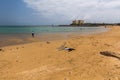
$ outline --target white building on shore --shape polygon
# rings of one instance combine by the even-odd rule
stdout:
[[[84,24],[84,20],[74,20],[72,23],[72,25],[80,25]]]

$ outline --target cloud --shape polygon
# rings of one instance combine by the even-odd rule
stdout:
[[[117,18],[120,18],[120,10],[119,12],[120,8],[120,0],[23,0],[27,5],[28,7],[33,9],[36,13],[45,17],[46,18],[52,19],[53,18],[57,20],[58,19],[64,20],[67,19],[65,20],[80,19],[84,19],[90,21],[104,21],[113,22],[119,19]]]

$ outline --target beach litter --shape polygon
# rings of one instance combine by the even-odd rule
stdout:
[[[64,50],[67,50],[69,52],[75,50],[74,48],[65,47]]]
[[[74,48],[66,47],[65,46],[66,43],[62,45],[58,48],[59,51],[64,50],[68,51],[69,52],[75,50]]]

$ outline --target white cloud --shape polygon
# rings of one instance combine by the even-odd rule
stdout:
[[[62,20],[67,19],[69,20],[74,19],[84,19],[90,21],[104,21],[113,22],[119,18],[120,18],[120,10],[119,12],[120,8],[120,0],[23,0],[27,5],[29,7],[36,11],[36,13],[41,15],[47,18],[52,19],[54,16],[54,19],[58,19],[61,18],[59,19],[65,18]]]

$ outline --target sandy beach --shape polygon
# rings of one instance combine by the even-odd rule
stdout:
[[[120,60],[119,58],[110,56],[101,55],[100,52],[107,51],[113,52],[117,54],[118,56],[119,57],[120,53],[120,27],[118,26],[114,26],[110,27],[108,26],[111,30],[102,33],[89,35],[83,36],[73,36],[69,39],[60,40],[48,41],[42,41],[34,40],[36,41],[29,39],[33,42],[30,43],[14,45],[5,46],[0,48],[0,80],[120,80]],[[69,52],[66,50],[59,49],[63,46],[75,49],[75,50]],[[19,42],[20,40],[13,39],[13,41],[17,41]]]

